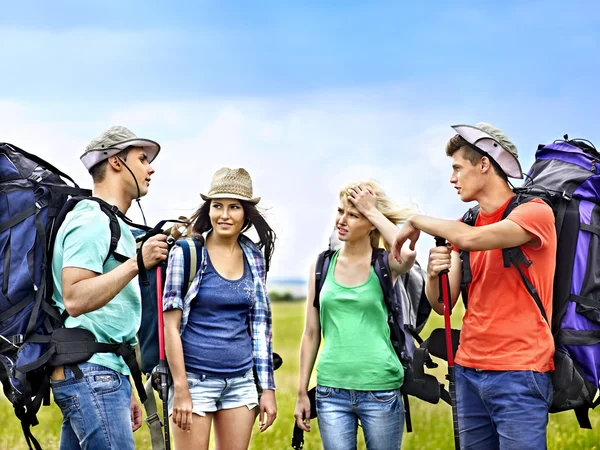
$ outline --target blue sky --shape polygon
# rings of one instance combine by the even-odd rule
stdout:
[[[502,129],[517,143],[524,168],[531,164],[536,146],[567,134],[585,137],[599,143],[600,6],[595,2],[524,1],[454,2],[222,2],[61,1],[0,3],[0,138],[47,158],[89,186],[89,179],[77,158],[89,140],[116,122],[163,144],[152,189],[143,203],[151,220],[194,208],[198,192],[207,188],[213,171],[224,165],[248,167],[280,238],[273,266],[273,277],[306,276],[309,261],[325,245],[339,186],[354,179],[377,178],[398,201],[415,201],[423,212],[444,217],[459,217],[464,208],[449,185],[449,163],[442,150],[452,133],[449,124],[488,121]],[[427,243],[418,257],[424,263]]]

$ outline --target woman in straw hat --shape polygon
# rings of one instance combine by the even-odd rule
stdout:
[[[398,230],[396,225],[406,219],[411,211],[397,207],[385,194],[377,183],[368,181],[345,186],[340,192],[340,202],[336,219],[337,238],[341,241],[340,249],[332,254],[320,293],[319,310],[313,303],[315,296],[315,263],[311,269],[309,278],[305,330],[302,337],[298,397],[294,415],[298,426],[305,431],[310,431],[310,403],[307,392],[311,375],[323,334],[324,344],[317,368],[316,406],[322,443],[325,450],[344,450],[356,448],[358,422],[362,426],[367,449],[396,450],[401,446],[403,423],[403,406],[400,393],[404,372],[392,345],[382,289],[371,263],[374,248],[383,247],[389,250]],[[403,264],[386,254],[394,283],[399,274],[409,271],[414,262],[415,252],[406,247],[403,251]]]
[[[277,410],[274,391],[271,312],[266,289],[266,276],[274,246],[275,234],[256,207],[260,197],[253,198],[251,177],[246,170],[224,168],[216,171],[207,195],[200,194],[204,202],[193,216],[192,235],[202,243],[199,268],[186,295],[182,296],[183,275],[186,270],[182,248],[176,245],[170,253],[165,285],[164,310],[166,353],[173,379],[169,401],[169,409],[176,449],[208,449],[210,431],[213,421],[218,449],[247,449],[257,411],[259,415],[260,432],[266,430],[274,421]],[[258,245],[242,233],[255,227],[259,239]],[[262,390],[260,401],[257,390]]]

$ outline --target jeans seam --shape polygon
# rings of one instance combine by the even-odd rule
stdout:
[[[105,420],[107,417],[105,413],[108,413],[104,405],[103,396],[99,396],[93,389],[88,377],[86,377],[89,391],[90,391],[91,398],[97,411],[99,416],[102,423],[102,428],[104,432],[105,437],[108,444],[109,448],[113,448],[112,444],[112,440],[110,435],[110,431],[108,425]],[[118,386],[121,387],[121,384]],[[120,376],[119,379],[120,382]]]
[[[369,391],[369,395],[371,399],[372,399],[378,403],[385,404],[389,404],[398,399],[398,394],[394,391],[392,391],[392,395],[389,399],[383,400],[378,399],[373,393],[373,391]]]

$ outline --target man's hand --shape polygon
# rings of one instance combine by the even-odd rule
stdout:
[[[277,413],[277,408],[275,396],[275,392],[272,390],[264,390],[261,397],[260,401],[260,405],[259,420],[260,431],[263,432],[270,427],[273,423],[276,417]]]
[[[141,407],[139,403],[135,397],[132,390],[130,403],[130,407],[132,427],[133,432],[137,431],[142,425],[142,411]]]
[[[449,243],[445,246],[434,247],[430,250],[428,263],[427,272],[428,277],[433,278],[437,278],[439,274],[442,270],[449,270],[451,266],[451,257],[452,247]]]
[[[348,199],[356,208],[363,216],[367,216],[371,212],[376,209],[376,202],[377,198],[373,190],[363,185],[355,185],[347,190]]]
[[[294,415],[295,420],[296,418],[296,423],[300,429],[306,432],[310,432],[310,401],[306,392],[298,395]]]
[[[142,246],[142,258],[146,269],[151,269],[167,259],[168,249],[167,236],[163,234],[159,234],[149,238]]]
[[[402,254],[401,250],[406,240],[410,240],[409,249],[415,251],[415,245],[420,235],[420,230],[414,227],[411,223],[411,218],[409,218],[404,224],[396,236],[393,246],[392,251],[394,257],[399,263],[403,262],[402,258]]]

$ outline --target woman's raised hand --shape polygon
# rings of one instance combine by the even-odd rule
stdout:
[[[376,208],[376,204],[377,198],[374,191],[368,187],[363,185],[355,185],[347,190],[348,195],[348,199],[356,208],[360,213],[366,216],[369,212]]]

